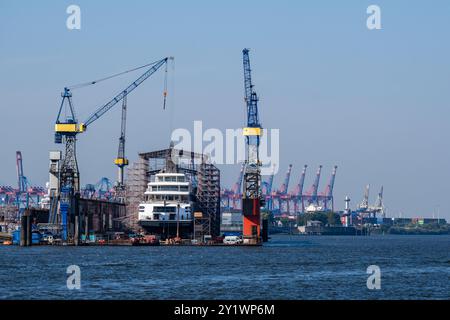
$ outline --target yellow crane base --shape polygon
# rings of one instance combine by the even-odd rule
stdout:
[[[60,133],[81,133],[85,131],[86,130],[86,126],[84,124],[66,123],[58,123],[60,124],[55,124],[55,132]]]
[[[257,127],[246,127],[244,128],[243,129],[243,135],[246,136],[262,136],[262,132],[263,132],[261,128]]]
[[[129,164],[129,163],[128,159],[124,158],[116,158],[114,161],[115,164],[119,166],[125,166]]]

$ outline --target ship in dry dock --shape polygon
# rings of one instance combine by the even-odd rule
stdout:
[[[182,173],[160,173],[155,175],[153,181],[148,183],[148,187],[145,193],[145,201],[139,204],[139,208],[138,223],[148,234],[159,235],[161,239],[178,238],[189,238],[192,231],[193,220],[192,205],[192,191],[191,184],[187,176]]]
[[[145,235],[156,235],[159,239],[169,241],[177,239],[183,242],[210,243],[220,237],[220,170],[211,163],[207,156],[185,150],[175,149],[172,142],[168,149],[153,151],[139,154],[139,159],[128,168],[127,181],[128,188],[127,197],[127,211],[130,216],[136,217],[136,230]]]

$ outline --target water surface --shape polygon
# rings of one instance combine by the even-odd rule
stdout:
[[[281,236],[272,236],[271,242],[259,248],[249,247],[40,247],[21,248],[14,246],[0,246],[0,299],[450,299],[450,236],[385,236],[355,237],[343,236],[329,237]],[[81,270],[81,290],[68,290],[66,284],[67,277],[66,268],[70,265],[78,265]],[[366,284],[368,276],[366,272],[368,265],[378,265],[381,270],[381,290],[368,290]]]

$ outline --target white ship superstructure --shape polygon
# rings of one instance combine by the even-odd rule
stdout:
[[[192,227],[193,217],[190,198],[191,192],[191,185],[189,180],[184,173],[159,173],[155,175],[154,180],[149,183],[145,195],[145,201],[140,203],[138,220],[140,226],[144,228],[148,233],[159,234],[163,237],[168,236],[175,235],[177,231],[183,233],[183,229]]]

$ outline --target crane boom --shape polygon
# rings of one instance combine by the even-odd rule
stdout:
[[[245,167],[245,163],[243,163],[241,167],[240,173],[239,174],[238,179],[235,183],[232,190],[233,194],[237,194],[240,193],[241,189],[244,172]]]
[[[296,188],[296,192],[295,196],[297,197],[301,197],[302,196],[305,179],[307,167],[307,165],[304,165],[299,182]]]
[[[271,210],[272,210],[272,191],[273,183],[275,172],[276,165],[274,164],[273,163],[272,170],[272,171],[266,184],[267,185],[265,197],[266,205],[266,209]]]
[[[272,191],[274,177],[275,173],[275,168],[276,166],[277,165],[273,164],[272,169],[272,171],[269,177],[267,184],[267,195],[271,195]]]
[[[126,126],[126,122],[127,102],[127,98],[126,96],[123,98],[122,105],[121,127],[121,132],[119,140],[118,159],[124,159],[125,157],[125,146]]]
[[[312,187],[312,193],[313,199],[317,199],[318,189],[320,180],[322,165],[320,165],[316,173],[316,177],[314,183],[314,185]]]
[[[286,173],[285,179],[280,189],[280,194],[285,195],[286,195],[289,187],[289,183],[292,169],[292,164],[290,164]]]
[[[379,194],[378,192],[377,200],[375,206],[375,207],[380,208],[384,207],[383,206],[383,187],[382,185]]]
[[[364,193],[364,197],[362,201],[359,205],[359,209],[362,210],[367,210],[369,207],[369,200],[370,184],[366,185]]]
[[[253,86],[251,76],[251,69],[249,55],[249,49],[244,49],[243,52],[244,76],[245,92],[245,99],[247,106],[247,127],[260,127],[258,115],[258,110],[257,106],[258,98],[256,93],[253,89]]]
[[[325,193],[324,193],[327,198],[331,198],[333,194],[333,192],[335,180],[337,168],[337,166],[334,166],[333,169],[332,174],[330,178],[330,180],[327,186]]]
[[[16,164],[18,183],[18,189],[19,193],[27,192],[26,191],[27,188],[26,183],[26,179],[24,175],[23,168],[22,156],[21,151],[17,151],[16,154]]]
[[[118,94],[111,100],[101,107],[88,118],[84,123],[84,127],[88,126],[98,119],[126,96],[130,93],[136,88],[143,82],[157,71],[162,65],[166,64],[169,58],[166,57],[156,63],[153,67],[148,70],[136,80],[132,83],[124,90]]]

